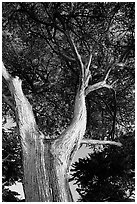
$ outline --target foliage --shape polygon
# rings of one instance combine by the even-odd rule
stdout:
[[[88,155],[88,158],[83,159],[79,159],[79,161],[74,163],[71,170],[72,176],[71,180],[75,179],[74,180],[78,186],[77,190],[80,195],[79,201],[84,202],[84,201],[89,202],[125,202],[134,201],[134,193],[135,189],[134,185],[135,173],[135,146],[134,133],[130,133],[129,135],[124,135],[121,137],[121,141],[123,144],[122,150],[118,147],[114,147],[110,146],[104,148],[100,151],[95,150],[94,153]]]

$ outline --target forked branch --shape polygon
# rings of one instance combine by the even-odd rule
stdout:
[[[79,53],[77,48],[72,38],[71,37],[69,32],[67,31],[66,30],[65,34],[72,50],[73,50],[74,54],[76,60],[79,65],[80,69],[80,85],[82,81],[82,85],[84,86],[81,86],[85,89],[88,85],[89,80],[91,76],[90,70],[89,69],[91,64],[92,56],[92,51],[89,58],[89,61],[87,67],[83,64],[81,56]]]
[[[75,57],[77,63],[78,63],[80,70],[80,79],[79,77],[80,81],[79,83],[84,86],[85,80],[84,82],[85,76],[85,72],[84,65],[82,61],[82,59],[74,42],[69,33],[69,32],[66,31],[65,34],[67,38],[71,48],[73,50]]]
[[[75,51],[75,54],[78,60],[82,70],[81,69],[82,73],[82,76],[84,76],[84,67],[81,56],[80,55],[75,44],[71,38],[70,38],[72,42],[74,51]]]
[[[92,85],[88,86],[85,92],[85,95],[87,95],[91,92],[96,90],[102,88],[114,89],[113,86],[115,82],[116,84],[116,81],[109,85],[108,83],[107,85],[107,80],[110,72],[111,70],[111,68],[110,68],[107,73],[103,81],[97,83]]]
[[[77,62],[78,62],[82,69],[83,67],[84,69],[84,66],[80,55],[75,44],[70,35],[69,32],[66,31],[65,34],[71,47],[74,52],[75,57]]]

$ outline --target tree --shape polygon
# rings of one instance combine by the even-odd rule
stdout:
[[[11,91],[4,92],[3,101],[14,111],[22,148],[23,162],[23,180],[26,202],[31,201],[73,201],[72,196],[70,191],[68,182],[69,178],[69,169],[73,157],[82,142],[87,143],[107,143],[121,146],[121,143],[110,141],[104,141],[105,138],[117,140],[115,132],[116,110],[116,94],[114,81],[117,77],[119,72],[125,74],[124,68],[131,62],[131,70],[133,70],[134,60],[134,26],[133,15],[134,3],[53,3],[3,3],[3,78],[4,84],[3,89]],[[91,124],[86,122],[93,120],[90,116],[91,93],[95,92],[96,90],[100,90],[99,95],[105,101],[109,100],[112,107],[106,106],[104,115],[111,113],[106,121],[105,129],[95,138],[104,140],[82,140],[84,135],[91,135]],[[106,90],[108,89],[110,94],[105,98]],[[93,115],[97,115],[98,109],[94,109]],[[34,113],[30,104],[30,101],[33,105]],[[87,109],[85,99],[87,95]],[[71,110],[74,105],[74,111]],[[66,129],[62,131],[66,126]],[[126,77],[125,75],[123,81]]]

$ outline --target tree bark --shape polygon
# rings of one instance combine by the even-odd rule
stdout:
[[[34,118],[31,107],[27,99],[25,98],[18,80],[14,79],[13,81],[14,91],[13,91],[16,104],[19,128],[21,137],[23,153],[24,182],[24,188],[26,200],[28,202],[45,202],[53,202],[51,201],[60,202],[68,202],[73,201],[68,182],[67,176],[69,171],[69,167],[74,154],[77,149],[80,138],[84,135],[86,127],[86,109],[85,104],[84,93],[78,92],[76,98],[74,116],[72,122],[68,128],[61,134],[59,138],[54,141],[47,140],[43,134],[39,131]]]

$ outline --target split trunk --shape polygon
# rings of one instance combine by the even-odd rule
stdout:
[[[31,106],[27,99],[23,93],[21,85],[21,81],[17,77],[8,80],[9,88],[15,100],[16,106],[16,114],[17,122],[21,139],[23,159],[23,163],[24,177],[23,183],[25,195],[25,202],[69,202],[73,201],[72,195],[69,186],[68,177],[70,164],[74,155],[85,132],[86,128],[86,114],[85,97],[84,90],[79,89],[76,95],[74,111],[74,116],[70,125],[58,138],[53,140],[47,139],[45,135],[39,130],[35,120]]]

